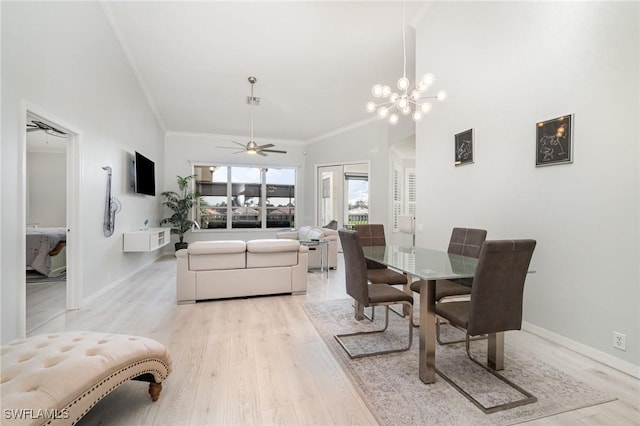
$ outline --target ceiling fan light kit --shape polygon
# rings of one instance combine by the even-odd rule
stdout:
[[[236,141],[231,141],[243,149],[234,153],[234,154],[241,153],[246,153],[254,155],[257,154],[263,156],[268,156],[268,153],[275,153],[286,154],[288,151],[271,149],[276,146],[273,144],[268,144],[258,145],[254,139],[254,105],[260,105],[261,97],[254,97],[254,85],[257,81],[257,77],[249,77],[248,80],[251,86],[251,94],[247,98],[247,103],[251,105],[251,119],[250,140],[246,145]],[[238,149],[234,147],[219,147],[217,148],[230,149]]]
[[[446,92],[442,91],[438,92],[436,96],[426,96],[424,92],[433,85],[435,78],[433,74],[429,73],[424,75],[422,79],[413,90],[410,90],[410,82],[406,75],[406,47],[405,24],[405,4],[403,0],[402,7],[402,25],[403,47],[403,75],[397,82],[398,92],[394,92],[390,86],[386,85],[377,84],[372,87],[371,92],[374,98],[382,98],[380,102],[370,101],[366,103],[366,110],[371,113],[376,113],[379,118],[387,120],[389,124],[394,125],[398,123],[400,119],[400,114],[405,115],[411,115],[415,122],[420,121],[425,115],[431,111],[433,105],[429,102],[420,102],[427,99],[435,99],[442,102],[446,97]]]

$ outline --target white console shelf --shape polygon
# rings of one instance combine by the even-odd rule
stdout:
[[[156,250],[166,245],[170,242],[170,228],[148,228],[150,229],[136,230],[124,233],[123,244],[123,252],[148,252]]]

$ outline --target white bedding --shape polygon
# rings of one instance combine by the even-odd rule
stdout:
[[[51,256],[48,254],[62,241],[66,241],[66,228],[26,228],[26,266],[31,267],[38,272],[44,275],[49,275],[51,271]]]

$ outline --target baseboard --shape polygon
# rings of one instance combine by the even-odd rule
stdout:
[[[527,322],[522,322],[522,329],[540,337],[544,338],[580,354],[591,359],[640,380],[640,366],[631,363],[618,358],[609,354],[555,333],[543,328]]]
[[[97,299],[111,290],[115,288],[130,278],[137,273],[146,268],[163,256],[161,255],[144,264],[128,274],[113,282],[107,285],[101,289],[87,297],[82,300],[82,307],[83,307]]]

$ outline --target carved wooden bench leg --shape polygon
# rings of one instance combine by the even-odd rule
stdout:
[[[150,383],[149,386],[149,391],[148,389],[149,395],[150,395],[153,402],[157,401],[161,392],[162,388],[162,384],[160,383]]]

